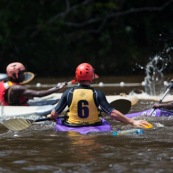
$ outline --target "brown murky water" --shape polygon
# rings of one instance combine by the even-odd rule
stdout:
[[[148,130],[142,135],[120,136],[116,137],[111,134],[113,133],[105,133],[84,135],[80,135],[75,133],[58,133],[53,130],[53,123],[47,122],[42,125],[34,125],[27,129],[19,133],[9,132],[1,123],[0,128],[0,173],[23,173],[28,172],[49,173],[126,173],[124,172],[133,173],[172,173],[173,169],[173,118],[165,119],[167,118],[161,118],[159,119],[149,119],[152,123],[159,122],[164,125],[164,127]],[[112,88],[104,88],[104,92],[115,94],[116,93],[124,92],[128,93],[132,88],[127,87]],[[152,106],[153,102],[140,101],[137,105],[133,106],[131,110],[142,110]],[[110,121],[115,131],[117,128],[127,128],[129,127],[122,124],[118,124],[112,120]],[[139,82],[141,79],[136,78]],[[119,80],[123,81],[124,79]]]

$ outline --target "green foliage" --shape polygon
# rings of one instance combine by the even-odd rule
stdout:
[[[172,8],[173,4],[171,0],[166,2],[162,0],[144,1],[137,0],[133,1],[96,0],[69,0],[65,1],[55,0],[13,0],[9,1],[5,0],[1,0],[0,3],[0,48],[1,66],[2,71],[9,62],[16,61],[20,61],[26,64],[29,70],[41,75],[72,75],[77,65],[85,61],[90,63],[102,74],[108,75],[138,73],[130,69],[135,68],[134,64],[146,64],[150,55],[155,54],[163,50],[167,46],[172,46],[172,32],[173,28],[172,17]]]

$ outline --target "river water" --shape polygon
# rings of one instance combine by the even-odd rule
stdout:
[[[64,132],[58,133],[53,130],[53,123],[49,122],[44,124],[34,125],[23,131],[16,133],[9,131],[1,124],[0,127],[0,173],[24,173],[28,172],[47,173],[127,173],[172,173],[173,169],[173,118],[159,118],[155,119],[153,118],[148,120],[153,123],[159,123],[163,126],[148,130],[147,130],[141,135],[117,136],[113,136],[111,132],[109,133],[92,134],[86,135],[80,135],[76,133],[68,132],[69,133]],[[117,94],[121,92],[129,93],[132,89],[142,89],[142,87],[106,87],[108,88],[103,87],[99,89],[109,94]],[[138,104],[133,106],[131,111],[138,111],[152,107],[153,102],[145,101],[139,101]],[[130,126],[126,125],[110,120],[113,130],[131,128]],[[127,78],[121,78],[113,80],[111,78],[111,82],[129,81],[129,77]],[[132,82],[141,82],[141,77],[132,77]],[[106,78],[103,82],[107,82]],[[57,81],[63,80],[62,78]],[[106,119],[110,119],[107,116]]]

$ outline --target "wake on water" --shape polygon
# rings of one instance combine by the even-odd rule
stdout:
[[[156,56],[147,64],[146,69],[146,77],[144,78],[145,86],[145,93],[149,94],[150,95],[158,95],[163,92],[165,91],[166,87],[164,85],[164,78],[163,71],[166,67],[166,64],[163,59],[159,56]]]

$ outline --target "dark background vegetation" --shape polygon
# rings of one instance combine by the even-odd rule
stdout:
[[[100,75],[110,75],[139,74],[143,72],[140,66],[145,66],[151,57],[159,55],[166,59],[172,60],[173,26],[173,0],[0,0],[0,7],[0,73],[4,73],[7,64],[14,61],[19,61],[25,64],[29,71],[33,71],[40,76],[65,76],[72,75],[77,65],[83,62],[88,62],[92,64]],[[172,69],[172,65],[170,65],[170,72]]]

